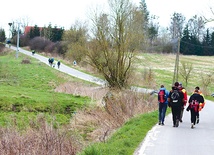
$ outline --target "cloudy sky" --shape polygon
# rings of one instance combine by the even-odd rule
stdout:
[[[170,23],[170,18],[174,12],[181,13],[185,16],[187,20],[191,18],[195,15],[197,14],[199,16],[206,16],[206,18],[214,18],[214,14],[211,13],[210,8],[211,7],[212,7],[214,11],[214,0],[145,0],[147,5],[147,7],[151,14],[159,16],[159,19],[160,25],[167,27]],[[214,22],[213,25],[214,27]]]
[[[4,28],[7,32],[9,29],[8,23],[13,21],[17,21],[19,19],[29,19],[29,25],[47,26],[50,22],[53,26],[57,25],[66,29],[70,28],[70,26],[74,24],[76,20],[85,21],[89,18],[91,10],[93,10],[96,8],[100,9],[104,8],[108,0],[58,0],[60,1],[52,0],[39,0],[35,1],[29,0],[12,0],[8,1],[5,0],[1,1],[0,18],[0,27]],[[182,13],[187,19],[191,18],[194,14],[206,14],[209,10],[209,6],[214,6],[212,0],[146,0],[147,7],[150,12],[150,14],[154,15],[159,16],[159,24],[165,27],[169,25],[170,16],[175,12]],[[138,5],[141,0],[130,0]]]

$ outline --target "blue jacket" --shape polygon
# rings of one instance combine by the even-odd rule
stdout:
[[[168,99],[169,93],[168,89],[167,91],[165,87],[161,88],[160,87],[159,92],[161,90],[165,90],[166,98]],[[165,103],[166,104],[168,104],[168,100],[167,99]]]

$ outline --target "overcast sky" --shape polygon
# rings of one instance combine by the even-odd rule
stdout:
[[[214,0],[145,0],[147,5],[147,8],[151,14],[158,16],[159,16],[159,21],[161,26],[167,27],[170,23],[170,18],[174,12],[181,13],[186,17],[186,20],[188,20],[197,14],[199,16],[206,16],[206,18],[214,18],[214,15],[211,13],[210,8],[211,6],[214,10]],[[212,25],[214,26],[214,22]]]
[[[34,1],[28,0],[12,0],[8,1],[5,0],[1,1],[0,16],[0,27],[4,28],[7,32],[9,29],[8,23],[23,18],[28,18],[30,21],[29,25],[48,26],[49,22],[54,26],[56,25],[60,27],[64,27],[65,29],[69,29],[71,25],[73,25],[76,20],[82,21],[86,21],[90,15],[91,9],[98,7],[99,9],[104,8],[108,0],[57,0],[59,1],[53,0],[38,0]],[[153,15],[159,16],[159,21],[162,26],[166,27],[169,25],[169,21],[171,16],[174,12],[182,13],[187,19],[191,18],[194,14],[202,14],[209,11],[209,6],[214,6],[212,0],[146,0],[147,7],[149,12]],[[130,0],[138,5],[141,0]]]

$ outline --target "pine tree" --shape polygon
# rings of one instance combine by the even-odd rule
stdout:
[[[6,39],[6,37],[4,29],[0,28],[0,42],[4,42]]]
[[[188,27],[188,25],[186,25],[183,31],[183,35],[180,42],[180,53],[185,54],[190,54],[190,51],[188,43],[190,43],[190,35]]]

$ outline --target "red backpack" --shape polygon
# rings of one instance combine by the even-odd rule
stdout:
[[[158,99],[159,103],[165,103],[167,99],[166,96],[165,90],[160,90],[158,94]]]
[[[195,112],[198,112],[199,106],[199,102],[196,100],[192,100],[192,102],[190,103],[190,107],[192,110],[193,108]]]

